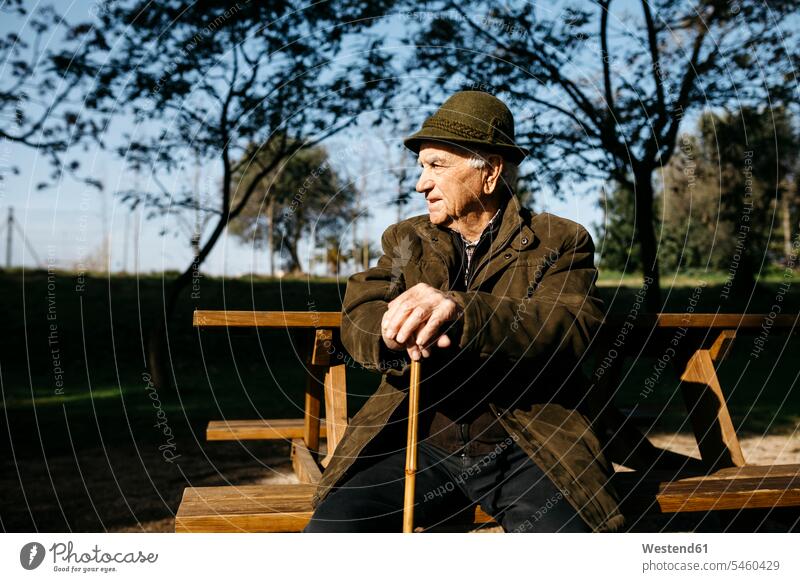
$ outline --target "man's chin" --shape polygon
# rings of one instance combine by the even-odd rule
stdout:
[[[432,224],[437,225],[445,225],[449,222],[449,217],[446,213],[438,211],[429,212],[429,218]]]

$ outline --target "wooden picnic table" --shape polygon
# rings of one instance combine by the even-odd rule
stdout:
[[[800,331],[800,314],[743,314],[665,313],[608,316],[593,342],[595,367],[589,407],[599,436],[610,459],[635,471],[617,474],[622,487],[642,492],[651,500],[648,508],[664,512],[703,511],[711,509],[800,506],[800,465],[747,466],[728,408],[725,393],[715,368],[725,358],[737,336],[759,332],[768,336]],[[286,329],[305,331],[308,373],[303,419],[211,421],[207,433],[208,440],[277,438],[291,440],[293,465],[298,478],[306,487],[317,483],[347,425],[346,354],[338,338],[342,319],[341,312],[259,311],[195,311],[194,326],[199,330],[222,329]],[[699,460],[652,446],[648,439],[613,403],[628,357],[655,356],[674,366],[679,373],[681,390],[701,457]],[[304,505],[288,512],[296,518],[287,522],[285,511],[277,519],[273,506],[287,507],[275,501],[289,494],[281,489],[241,490],[237,509],[222,519],[229,527],[210,515],[220,503],[230,510],[232,494],[224,488],[189,488],[184,496],[186,510],[176,518],[176,531],[277,531],[292,531],[310,518],[310,508]],[[327,438],[327,456],[319,460],[320,437]],[[473,519],[476,524],[492,520],[478,509]],[[296,494],[309,503],[310,489]],[[325,409],[324,425],[320,420],[323,398]],[[197,491],[206,489],[206,497]]]
[[[613,460],[635,469],[645,469],[657,462],[664,465],[680,463],[690,467],[693,463],[683,455],[671,454],[651,446],[629,423],[612,403],[621,383],[626,358],[653,357],[665,365],[670,364],[677,370],[684,402],[701,457],[701,466],[707,470],[746,465],[745,459],[728,408],[726,394],[717,375],[717,367],[728,355],[737,336],[758,332],[767,321],[770,334],[796,334],[800,329],[800,314],[792,315],[746,314],[662,313],[638,316],[633,324],[627,316],[615,315],[607,318],[595,341],[595,380],[600,372],[597,389],[592,391],[597,413],[605,422],[605,430],[616,432],[607,435],[612,456],[627,448],[625,457]]]

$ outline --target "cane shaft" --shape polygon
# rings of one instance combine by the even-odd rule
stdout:
[[[420,362],[412,360],[410,372],[409,406],[407,447],[405,477],[405,488],[403,522],[403,533],[413,533],[414,514],[415,482],[417,463],[417,427],[419,404]]]

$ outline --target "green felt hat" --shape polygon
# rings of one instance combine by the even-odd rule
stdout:
[[[421,130],[404,139],[404,145],[417,154],[423,141],[435,141],[470,148],[479,148],[497,152],[510,162],[518,165],[529,153],[527,149],[516,145],[513,115],[503,101],[488,93],[481,91],[460,91],[448,98],[440,108],[423,123]]]

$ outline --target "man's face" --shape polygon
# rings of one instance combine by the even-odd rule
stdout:
[[[472,212],[481,212],[483,187],[483,171],[472,167],[468,164],[469,154],[463,150],[434,142],[423,142],[420,148],[418,158],[422,171],[415,189],[426,196],[431,223],[446,226]]]

